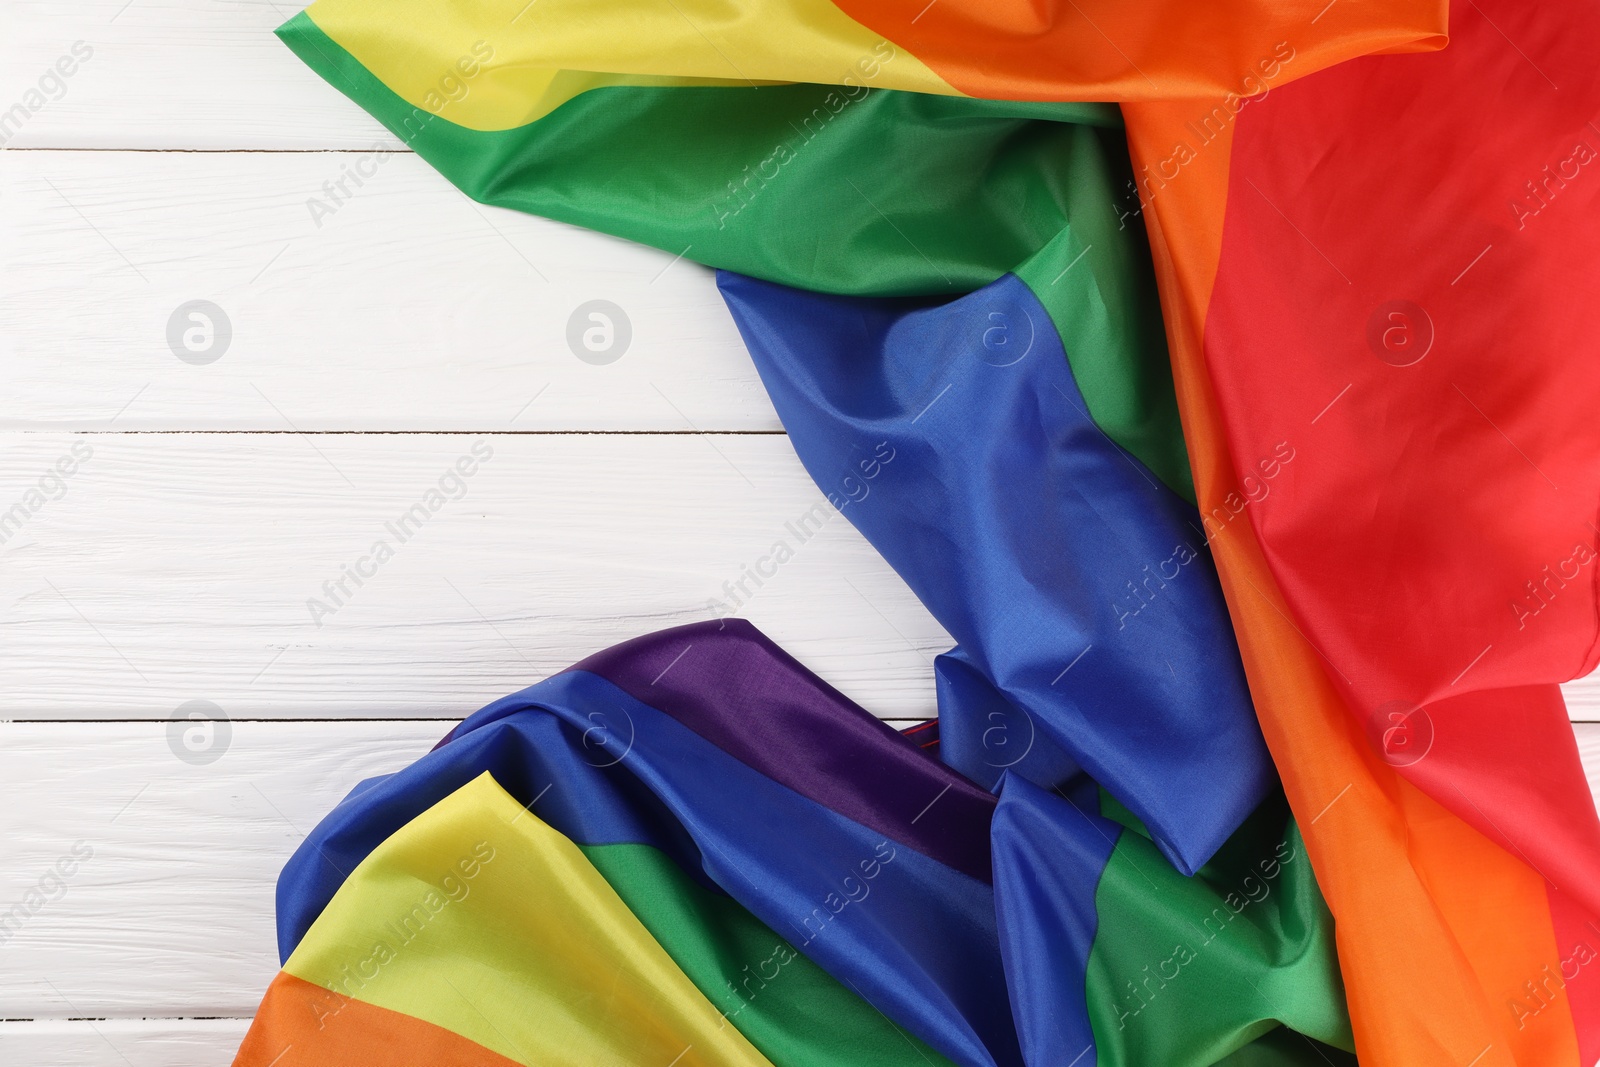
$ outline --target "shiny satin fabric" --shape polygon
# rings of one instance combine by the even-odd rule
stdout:
[[[1114,106],[973,100],[887,90],[873,85],[733,87],[612,85],[579,94],[536,121],[505,130],[476,131],[408,103],[302,13],[278,31],[295,52],[475,199],[625,236],[707,264],[801,288],[855,295],[918,295],[967,293],[1033,261],[1052,243],[1067,254],[1060,267],[1037,281],[1094,418],[1108,434],[1181,494],[1192,497],[1149,260],[1139,225],[1135,184]]]
[[[345,1067],[355,1064],[383,1064],[387,1067],[517,1067],[520,1061],[504,1057],[460,1034],[421,1019],[346,996],[281,971],[271,982],[233,1061],[234,1067]]]
[[[670,630],[623,644],[477,714],[413,767],[361,785],[310,834],[280,879],[280,927],[288,974],[342,994],[344,948],[362,941],[408,898],[351,874],[391,866],[386,849],[455,824],[435,814],[466,797],[511,828],[538,820],[538,841],[559,855],[538,862],[582,874],[561,877],[561,898],[582,903],[586,860],[620,900],[703,995],[777,1067],[843,1062],[937,1062],[942,1041],[956,1064],[1053,1063],[1062,1044],[1050,1034],[1090,1035],[1102,1051],[1079,1062],[1131,1067],[1152,1047],[1179,1050],[1175,1064],[1201,1066],[1238,1049],[1257,1057],[1275,1048],[1271,1018],[1248,989],[1289,983],[1321,1007],[1290,1019],[1313,1037],[1337,1039],[1341,1000],[1331,962],[1331,927],[1303,860],[1293,892],[1288,877],[1252,875],[1252,863],[1282,858],[1298,839],[1269,801],[1209,867],[1188,879],[1164,862],[1136,819],[1080,775],[1056,793],[1008,776],[998,806],[910,741],[885,729],[746,625],[706,623]],[[1160,1003],[1132,1013],[1113,1009],[1161,958],[1150,954],[1170,932],[1213,928],[1206,966],[1166,982]],[[464,935],[447,937],[451,961],[414,974],[516,971],[519,956],[576,952],[577,940],[526,941],[514,949]],[[366,1001],[475,1035],[462,1015],[373,992]],[[464,825],[428,847],[430,858],[461,850],[468,861],[485,831]],[[996,889],[945,864],[994,850]],[[860,738],[847,761],[817,742],[831,735]],[[530,879],[522,894],[531,900],[556,891]],[[274,1035],[293,1030],[274,1007]],[[475,892],[456,871],[450,888]],[[1109,914],[1121,933],[1095,927]],[[624,686],[671,709],[644,704]],[[947,800],[956,817],[935,818]],[[336,932],[354,922],[362,936]]]
[[[636,0],[581,5],[570,0],[542,0],[537,4],[476,0],[441,5],[421,0],[319,0],[306,9],[306,17],[409,104],[471,130],[508,130],[534,121],[581,92],[603,85],[725,85],[745,88],[776,83],[863,84],[934,94],[960,95],[915,56],[849,18],[829,0],[767,0],[763,5],[732,5],[683,0],[694,11]],[[774,32],[780,19],[788,32]]]
[[[1302,86],[1282,86],[1334,60],[1365,53],[1442,45],[1444,5],[1279,5],[1243,19],[1220,18],[1215,47],[1192,49],[1170,81],[1146,49],[1158,31],[1188,18],[1201,27],[1225,8],[1206,4],[1161,18],[1156,7],[1064,12],[953,3],[932,13],[873,13],[869,4],[849,4],[857,23],[891,35],[903,46],[923,24],[929,43],[916,47],[927,68],[963,91],[984,92],[974,77],[1013,95],[1028,95],[1040,78],[1076,76],[1062,61],[1060,31],[1082,16],[1103,43],[1096,86],[1131,100],[1204,92],[1208,98],[1128,105],[1136,157],[1129,196],[1109,209],[1119,228],[1150,216],[1182,396],[1206,514],[1225,516],[1225,529],[1206,531],[1216,547],[1265,727],[1339,912],[1363,1052],[1375,1062],[1566,1063],[1595,1052],[1593,1021],[1572,1032],[1583,987],[1561,992],[1525,1027],[1493,1005],[1523,996],[1517,984],[1562,953],[1582,926],[1582,913],[1531,868],[1489,838],[1568,863],[1592,835],[1589,824],[1540,831],[1577,802],[1570,748],[1545,744],[1558,731],[1549,684],[1528,686],[1517,698],[1537,713],[1537,737],[1494,730],[1494,705],[1468,699],[1448,710],[1456,728],[1477,716],[1491,725],[1476,756],[1440,743],[1425,762],[1399,768],[1369,735],[1367,718],[1351,717],[1320,641],[1306,639],[1307,604],[1339,592],[1340,572],[1311,567],[1312,581],[1286,603],[1276,581],[1296,546],[1255,540],[1263,463],[1290,464],[1271,441],[1271,455],[1228,451],[1241,432],[1217,403],[1201,342],[1225,235],[1224,215],[1238,209],[1253,238],[1243,244],[1246,284],[1222,295],[1234,331],[1208,352],[1218,366],[1240,350],[1291,360],[1270,342],[1301,329],[1293,314],[1263,331],[1254,320],[1263,293],[1282,292],[1282,308],[1335,306],[1341,298],[1315,275],[1342,258],[1321,254],[1322,232],[1306,224],[1360,189],[1369,203],[1384,204],[1388,160],[1435,160],[1479,150],[1486,158],[1425,182],[1419,201],[1468,174],[1480,179],[1521,158],[1503,138],[1549,132],[1545,125],[1520,121],[1524,114],[1570,117],[1564,109],[1545,110],[1527,93],[1535,78],[1586,86],[1585,64],[1553,51],[1555,43],[1585,38],[1570,4],[1513,10],[1501,4],[1457,6],[1460,65],[1438,79],[1439,95],[1416,119],[1466,115],[1463,137],[1423,131],[1416,151],[1379,151],[1376,189],[1345,179],[1338,141],[1359,131],[1330,121],[1317,98],[1283,146],[1268,138],[1249,183],[1227,185],[1236,125],[1246,131]],[[374,113],[472,196],[650,241],[677,254],[809,289],[870,295],[957,294],[987,284],[1060,234],[1065,209],[1095,202],[1101,194],[1059,196],[1061,189],[1084,191],[1083,168],[1061,170],[1057,161],[1085,142],[1082,130],[1049,132],[1064,122],[1104,122],[1103,118],[1014,105],[963,111],[971,102],[884,91],[858,81],[829,91],[807,86],[734,89],[612,85],[568,95],[541,119],[513,129],[476,132],[398,95],[307,20],[295,20],[283,35],[309,63]],[[1472,309],[1495,320],[1477,336],[1519,335],[1519,316],[1541,308],[1557,326],[1573,322],[1558,300],[1564,279],[1535,269],[1515,302],[1491,294]],[[1155,452],[1103,417],[1094,382],[1078,364],[1083,352],[1046,297],[1090,415],[1115,439],[1173,485]],[[940,661],[941,698],[1008,714],[980,667],[960,655]],[[1558,216],[1555,208],[1576,202],[1570,180],[1533,169],[1544,189],[1511,213],[1519,232]],[[1414,667],[1430,685],[1444,679],[1433,659],[1455,650],[1453,641],[1414,657],[1388,649],[1382,669],[1352,675],[1357,685]],[[1016,767],[1025,773],[1061,778],[1076,767],[1063,753],[1034,747]],[[1271,98],[1248,100],[1214,77],[1213,62],[1232,79],[1242,72],[1271,83]],[[1333,526],[1347,495],[1335,494],[1300,526],[1314,534]],[[1295,173],[1297,191],[1328,181],[1323,197],[1287,202],[1270,178]],[[1538,597],[1567,640],[1583,611]],[[1406,94],[1379,81],[1371,99],[1377,124]],[[1507,116],[1495,104],[1463,109],[1460,102],[1500,87],[1515,105]],[[1071,287],[1100,254],[1087,248],[1078,275],[1067,267],[1047,282]],[[1363,232],[1377,249],[1406,227],[1391,221]],[[974,74],[960,72],[961,49],[989,57]],[[1270,1035],[1232,1055],[1251,1057],[1279,1049]],[[1501,115],[1494,138],[1477,138],[1479,115]],[[806,130],[792,144],[771,119],[775,115]],[[1501,752],[1523,761],[1526,771],[1496,772]],[[1128,367],[1124,353],[1154,351],[1145,345],[1119,350],[1110,367]],[[1140,71],[1121,68],[1140,67],[1154,92],[1127,88]],[[1402,62],[1393,58],[1353,63],[1349,71]],[[1450,50],[1441,57],[1409,57],[1403,62],[1457,62]],[[1340,333],[1325,330],[1302,339],[1313,347]],[[965,739],[967,753],[982,751],[985,734]],[[1427,1011],[1417,1008],[1416,990],[1429,989]],[[1519,670],[1545,653],[1512,657]],[[1393,261],[1418,264],[1431,257],[1409,253]],[[949,136],[957,130],[986,132],[975,140]],[[1363,358],[1359,339],[1339,350]],[[1564,772],[1546,782],[1542,769],[1553,764]],[[1343,213],[1365,219],[1365,201]],[[1516,513],[1513,505],[1492,516],[1497,523]],[[1298,478],[1292,464],[1277,491]],[[1245,383],[1280,390],[1282,380]],[[1428,596],[1421,619],[1442,601]],[[1472,809],[1493,800],[1492,817]],[[1507,38],[1504,25],[1538,57]],[[1411,782],[1437,793],[1443,807]],[[947,43],[957,62],[940,59]],[[1014,35],[1039,40],[1037,51]]]
[[[840,712],[856,705],[781,649],[745,619],[729,618],[646,634],[586,657],[571,669],[599,675],[638,700],[659,709],[732,756],[774,780],[855,821],[906,844],[986,884],[992,880],[987,828],[996,802],[988,792],[928,758],[881,721],[868,715]]]
[[[1130,3],[1119,0],[1072,0],[1068,3],[997,3],[992,0],[942,0],[936,5],[901,4],[891,0],[838,0],[840,8],[925,60],[930,68],[960,91],[979,96],[1024,99],[1079,99],[1137,101],[1210,96],[1231,103],[1343,61],[1375,52],[1434,51],[1446,45],[1446,3],[1442,0],[1393,0],[1383,3],[1329,5],[1326,0],[1212,0]],[[1296,58],[1286,67],[1275,62],[1286,50]]]
[[[628,843],[654,845],[700,884],[728,895],[904,1029],[959,1064],[982,1065],[1020,1063],[994,927],[992,888],[907,844],[910,832],[888,836],[835,812],[739,761],[668,715],[588,671],[570,670],[490,706],[468,721],[444,744],[407,769],[361,787],[312,832],[280,877],[278,903],[281,949],[293,952],[351,869],[390,835],[452,791],[486,771],[544,821],[581,846]],[[700,655],[716,656],[718,629],[705,623],[686,636]],[[889,731],[871,743],[878,749],[915,748]],[[866,717],[860,709],[834,696],[835,718]],[[920,830],[919,811],[879,814]],[[930,760],[927,765],[955,789],[960,777]],[[971,833],[969,820],[945,824],[945,833]],[[812,777],[833,776],[826,765],[812,769]],[[937,809],[938,791],[920,804]]]
[[[306,12],[317,26],[415,107],[425,107],[473,130],[499,130],[531,120],[525,106],[566,75],[596,73],[627,78],[715,79],[732,84],[791,81],[1021,100],[1137,100],[1214,95],[1253,96],[1282,78],[1293,78],[1367,52],[1433,50],[1444,45],[1444,7],[1435,0],[1408,0],[1345,8],[1323,23],[1328,11],[1316,0],[1207,0],[1201,3],[1166,0],[1132,6],[1112,0],[1082,0],[1068,9],[952,0],[921,7],[874,0],[761,0],[737,4],[683,0],[667,6],[636,0],[596,4],[570,0],[460,0],[448,5],[412,0],[317,0]],[[1279,72],[1285,49],[1296,54],[1297,68]]]
[[[383,1061],[396,1054],[386,1039],[395,1030],[442,1062],[514,1061],[529,1064],[653,1061],[667,1045],[687,1063],[752,1059],[740,1036],[778,1067],[828,1067],[845,1064],[939,1067],[949,1062],[904,1032],[727,896],[699,885],[660,850],[636,843],[577,847],[513,800],[486,772],[430,807],[380,844],[351,871],[295,948],[269,992],[239,1059],[240,1067]]]
[[[302,12],[277,33],[300,57],[474,199],[593,228],[680,253],[694,261],[817,289],[878,295],[968,291],[994,280],[1055,237],[1063,225],[1060,184],[1087,133],[1121,126],[1115,107],[1103,104],[991,101],[878,89],[807,84],[732,87],[607,85],[577,95],[540,119],[505,130],[475,131],[404,100]],[[828,211],[819,214],[815,205],[825,189]]]
[[[825,296],[724,274],[719,284],[796,450],[817,484],[888,560],[959,643],[953,663],[941,664],[941,740],[945,760],[991,786],[1006,766],[1031,774],[1052,753],[1040,783],[1053,787],[1080,767],[1140,818],[1173,865],[1187,874],[1202,866],[1261,800],[1275,778],[1259,734],[1197,512],[1104,434],[1089,417],[1050,315],[1030,289],[1012,274],[952,303]]]
[[[996,861],[996,902],[1004,956],[1025,1059],[1030,1064],[1088,1063],[1117,1065],[1267,1062],[1316,1066],[1354,1063],[1352,1034],[1341,994],[1332,923],[1282,794],[1271,794],[1209,864],[1189,878],[1166,865],[1136,819],[1098,798],[1091,782],[1048,792],[1019,777],[1005,778],[992,831]],[[1087,1007],[1083,1013],[1063,1010],[1070,989]],[[1084,969],[1061,965],[1067,954]]]
[[[324,1026],[338,1026],[344,999],[351,998],[431,1023],[528,1067],[562,1064],[608,1067],[670,1062],[693,1049],[688,1061],[721,1067],[770,1067],[769,1063],[688,979],[577,848],[514,800],[486,773],[470,781],[388,837],[349,876],[286,962],[282,970],[327,992],[307,1006]]]
[[[1141,174],[1195,472],[1262,722],[1342,933],[1341,959],[1364,1058],[1389,1065],[1473,1058],[1500,1064],[1590,1063],[1600,1054],[1600,1000],[1580,981],[1534,998],[1528,977],[1590,942],[1597,849],[1593,807],[1553,683],[1587,669],[1595,635],[1593,585],[1560,577],[1578,545],[1593,545],[1594,426],[1585,397],[1595,392],[1589,302],[1568,296],[1595,273],[1593,190],[1558,172],[1579,142],[1596,143],[1586,124],[1596,105],[1593,65],[1578,58],[1597,29],[1589,6],[1457,3],[1450,47],[1436,56],[1374,57],[1307,79],[1251,104],[1219,137],[1199,145],[1192,126],[1211,101],[1127,107],[1133,157]],[[1256,463],[1281,440],[1298,449],[1287,475],[1265,484]],[[1425,1011],[1409,994],[1425,984],[1435,991]],[[1177,143],[1192,148],[1177,179]]]
[[[241,1067],[406,1062],[523,1065],[662,1062],[663,1049],[683,1063],[733,1063],[782,1067],[827,1067],[844,1064],[940,1067],[949,1062],[893,1024],[729,898],[698,885],[657,849],[635,843],[579,847],[549,828],[484,774],[442,799],[377,846],[345,879],[274,981],[236,1063]]]
[[[1600,313],[1573,296],[1600,286],[1600,182],[1582,183],[1587,158],[1600,165],[1600,136],[1587,125],[1600,107],[1600,80],[1584,43],[1600,37],[1600,18],[1589,5],[1558,3],[1536,9],[1503,3],[1462,8],[1455,44],[1443,55],[1375,59],[1286,89],[1244,117],[1233,140],[1233,175],[1205,342],[1233,453],[1245,463],[1285,440],[1301,443],[1301,457],[1280,489],[1249,504],[1250,518],[1291,614],[1324,655],[1357,718],[1392,765],[1489,838],[1505,842],[1592,913],[1600,916],[1600,825],[1556,684],[1591,672],[1600,658],[1600,419]],[[1261,250],[1282,247],[1290,234],[1278,209],[1292,213],[1320,253],[1302,242],[1268,271]],[[1412,142],[1439,146],[1379,164],[1376,146]],[[1262,298],[1287,268],[1296,285],[1294,301]],[[1271,374],[1284,344],[1298,352],[1297,374]],[[1495,23],[1527,43],[1532,60],[1507,46]],[[1561,77],[1559,93],[1536,67]]]

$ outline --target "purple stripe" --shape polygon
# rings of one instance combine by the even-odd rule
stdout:
[[[570,668],[597,674],[641,701],[664,712],[737,759],[791,789],[894,840],[987,883],[992,881],[989,826],[996,802],[988,792],[940,762],[816,676],[744,619],[695,623],[646,635],[598,652]]]

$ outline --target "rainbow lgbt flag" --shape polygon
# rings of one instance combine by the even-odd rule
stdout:
[[[360,786],[304,841],[278,884],[279,933],[285,963],[240,1054],[240,1063],[641,1064],[1012,1064],[1069,1061],[1311,1064],[1349,1061],[1350,1031],[1340,992],[1331,921],[1281,792],[1259,805],[1212,860],[1191,878],[1169,865],[1136,819],[1082,774],[1053,790],[1010,776],[995,796],[868,715],[739,619],[664,630],[606,651],[475,714],[414,766]]]
[[[477,713],[410,769],[359,787],[311,834],[279,881],[283,964],[237,1061],[246,1067],[365,1063],[1149,1065],[1593,1065],[1600,1056],[1600,829],[1556,683],[1590,672],[1600,655],[1599,419],[1600,179],[1588,173],[1600,141],[1600,13],[1576,3],[1113,3],[833,0],[576,4],[559,0],[320,0],[278,31],[297,54],[474,199],[615,233],[709,265],[805,468],[958,642],[936,665],[938,724],[897,736],[737,619],[672,629],[618,646]]]

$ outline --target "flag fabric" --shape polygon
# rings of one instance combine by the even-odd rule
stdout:
[[[1108,438],[1089,416],[1052,320],[1069,317],[1087,292],[1053,286],[1083,250],[1058,239],[1014,273],[953,302],[820,295],[724,273],[722,289],[796,450],[819,486],[833,486],[841,507],[960,644],[938,662],[942,757],[973,779],[993,787],[1007,768],[1049,788],[1084,771],[1139,818],[1176,868],[1190,874],[1209,859],[1274,784],[1196,509]],[[847,479],[869,490],[858,501],[842,490]],[[1036,292],[1061,305],[1053,316]]]
[[[1206,867],[1190,878],[1169,865],[1135,819],[1083,775],[1052,791],[1013,776],[994,797],[858,708],[739,619],[664,630],[606,651],[475,714],[414,766],[360,785],[303,842],[279,880],[278,911],[282,966],[237,1062],[321,1065],[379,1055],[400,1032],[413,1049],[439,1049],[463,1063],[742,1063],[1047,1063],[1066,1056],[1099,1063],[1212,1063],[1245,1049],[1241,1063],[1318,1063],[1350,1046],[1328,914],[1281,793],[1264,802]],[[1285,1042],[1280,1021],[1301,1032]]]
[[[1592,9],[1576,4],[1525,6],[1481,0],[1452,7],[1451,45],[1436,55],[1363,58],[1274,92],[1201,143],[1196,101],[1127,106],[1203,513],[1233,611],[1259,715],[1334,913],[1359,1044],[1383,1062],[1594,1063],[1600,1056],[1600,981],[1585,964],[1600,946],[1600,833],[1557,685],[1595,667],[1597,606],[1592,572],[1600,431],[1589,410],[1600,389],[1595,308],[1597,191],[1580,180],[1599,137],[1592,125],[1600,90],[1583,50],[1600,29]],[[1286,441],[1296,461],[1273,480],[1257,467]],[[1179,178],[1162,179],[1181,145],[1194,155]],[[1409,1005],[1422,987],[1431,990],[1426,1011]]]
[[[509,0],[320,0],[278,30],[293,51],[473,198],[637,239],[710,267],[806,470],[958,641],[935,665],[939,724],[898,737],[735,618],[622,644],[478,713],[412,768],[361,786],[311,834],[279,881],[280,973],[238,1062],[672,1063],[1299,1064],[1592,1065],[1600,1050],[1600,831],[1556,685],[1597,662],[1595,345],[1597,84],[1589,53],[1600,18],[1575,3],[1072,3],[1069,9],[959,0],[891,8],[879,0],[522,4]]]

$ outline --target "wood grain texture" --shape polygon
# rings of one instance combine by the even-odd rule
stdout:
[[[1586,769],[1591,791],[1600,802],[1600,723],[1574,723],[1574,728],[1580,751],[1580,755]]]
[[[49,80],[40,93],[46,102],[9,135],[8,147],[46,147],[230,149],[363,147],[389,134],[376,122],[304,66],[271,32],[305,5],[287,0],[9,0],[0,10],[0,108],[22,100],[79,40],[93,51],[58,88]]]
[[[0,724],[0,777],[21,797],[50,797],[50,803],[0,807],[0,830],[11,854],[0,877],[0,904],[10,908],[80,841],[93,850],[86,860],[0,950],[0,1016],[12,1018],[249,1016],[276,967],[272,912],[275,875],[306,832],[361,778],[395,770],[421,755],[449,728],[446,722],[236,722],[219,759],[202,766],[178,757],[166,723]],[[1600,723],[1576,726],[1593,788],[1600,794]],[[0,1062],[25,1062],[4,1055],[9,1032],[0,1029]]]
[[[778,430],[782,429],[707,268],[640,245],[469,201],[413,155],[0,152],[0,238],[8,263],[0,289],[0,428],[343,430]],[[568,324],[581,305],[601,298],[619,306],[632,331],[622,356],[604,366],[583,361],[568,344]],[[203,298],[219,307],[231,326],[231,339],[213,363],[185,363],[168,344],[168,323],[179,306]],[[325,188],[356,165],[373,172],[329,213],[313,215],[307,202],[329,203]]]
[[[47,900],[15,928],[8,924],[0,950],[0,1016],[9,1018],[249,1016],[277,967],[271,902],[277,873],[306,833],[361,779],[399,769],[424,754],[450,726],[443,722],[290,723],[234,722],[215,762],[199,765],[178,756],[196,751],[165,724],[7,724],[0,727],[0,776],[14,796],[46,800],[0,808],[0,823],[9,854],[0,878],[0,902],[6,910],[25,901],[30,889],[41,888]],[[91,853],[71,875],[51,874],[75,846]]]
[[[0,717],[23,719],[165,718],[187,700],[209,699],[233,717],[459,716],[621,639],[734,608],[877,715],[933,714],[931,661],[951,640],[874,550],[825,502],[782,436],[127,434],[0,433]],[[1566,687],[1575,718],[1596,717],[1595,677]],[[795,533],[807,513],[826,523],[804,543]],[[761,563],[781,541],[795,553],[782,567]],[[429,502],[440,505],[421,525],[399,519]],[[478,468],[469,478],[450,474],[462,459]],[[776,570],[757,587],[748,567]],[[348,575],[356,567],[375,572],[358,586]],[[380,564],[373,548],[380,541],[394,553]]]
[[[732,582],[751,594],[737,612],[879,716],[926,716],[935,711],[931,662],[951,641],[879,555],[826,503],[782,436],[90,434],[0,435],[0,600],[0,719],[166,718],[187,700],[212,700],[230,717],[461,716],[621,639],[714,615]],[[780,566],[767,559],[781,540],[794,554]],[[803,543],[795,532],[809,513],[815,532]],[[77,467],[63,479],[52,474],[63,458]],[[774,571],[758,588],[747,567]],[[357,569],[372,572],[359,587],[346,575]],[[462,462],[478,465],[469,478],[455,472]]]
[[[0,1062],[19,1067],[220,1067],[231,1062],[249,1025],[249,1019],[173,1019],[0,1021]]]
[[[1600,722],[1600,671],[1586,677],[1563,685],[1562,690],[1567,704],[1569,717],[1575,721],[1590,722]]]

